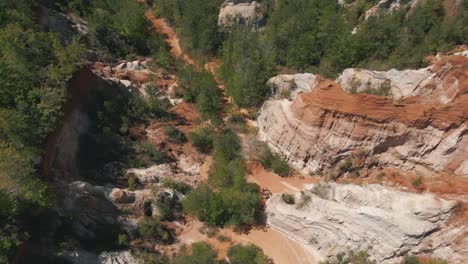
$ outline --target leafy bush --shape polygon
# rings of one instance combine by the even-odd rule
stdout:
[[[214,141],[213,137],[214,137],[212,129],[208,127],[202,127],[193,132],[189,132],[189,138],[192,143],[197,149],[200,152],[205,154],[209,154],[213,148],[213,141]]]
[[[137,226],[139,235],[143,238],[145,239],[149,239],[166,243],[170,242],[171,238],[171,236],[169,232],[160,224],[159,220],[151,217],[145,217],[138,222]]]
[[[291,171],[291,169],[289,165],[279,154],[275,153],[274,153],[266,146],[260,155],[260,162],[265,169],[267,170],[271,170],[277,174],[284,177],[290,175]]]
[[[249,245],[235,245],[229,248],[228,252],[228,256],[231,264],[265,264],[270,263],[268,259],[259,248],[251,244]]]
[[[217,86],[217,84],[212,74],[207,71],[198,71],[192,66],[188,65],[179,69],[177,72],[177,76],[179,80],[179,84],[184,90],[184,100],[188,102],[195,103],[198,111],[199,111],[204,119],[216,119],[221,109],[221,105],[222,95],[221,91]]]
[[[281,197],[284,202],[291,205],[294,204],[295,204],[295,197],[291,194],[282,194],[282,196]]]
[[[202,264],[221,264],[222,262],[216,259],[217,255],[216,251],[214,251],[207,243],[201,242],[191,244],[191,251],[187,247],[183,247],[180,253],[173,258],[170,262],[170,264],[193,264],[197,263]]]
[[[176,180],[166,178],[162,180],[162,187],[166,188],[173,189],[183,194],[185,194],[191,190],[192,190],[192,186],[184,182],[174,181]]]
[[[173,126],[169,126],[164,128],[164,131],[169,140],[175,143],[183,143],[187,141],[187,139],[186,137],[180,130]]]

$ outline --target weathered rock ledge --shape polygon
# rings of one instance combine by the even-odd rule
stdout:
[[[264,140],[275,150],[284,155],[292,166],[305,173],[315,172],[319,170],[325,171],[334,167],[343,159],[360,153],[381,165],[430,175],[437,172],[468,176],[468,161],[466,161],[468,145],[468,58],[460,56],[436,57],[431,68],[432,73],[425,80],[425,85],[417,87],[418,93],[396,103],[387,97],[365,94],[347,94],[337,83],[319,77],[313,78],[309,76],[309,89],[303,88],[304,83],[297,84],[294,76],[273,79],[269,82],[285,95],[288,86],[293,101],[277,96],[265,102],[259,113],[257,120],[260,139]]]
[[[359,186],[350,184],[322,183],[308,186],[302,193],[295,193],[296,203],[292,205],[286,204],[279,194],[274,195],[268,200],[266,209],[268,216],[268,224],[272,227],[278,229],[291,237],[315,248],[326,258],[350,250],[356,251],[361,250],[367,251],[378,263],[400,263],[400,256],[432,252],[433,256],[447,259],[452,263],[466,263],[468,239],[464,235],[468,231],[465,225],[448,227],[445,222],[453,212],[457,202],[439,199],[430,194],[418,194],[402,192],[378,185]]]

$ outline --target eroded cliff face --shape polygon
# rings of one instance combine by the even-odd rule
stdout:
[[[465,235],[468,229],[465,225],[455,226],[447,226],[446,221],[455,210],[456,202],[439,199],[430,194],[414,194],[399,191],[378,185],[360,186],[348,184],[326,183],[309,185],[300,193],[295,193],[296,204],[286,204],[282,199],[280,194],[276,194],[268,200],[266,209],[268,217],[268,224],[305,244],[312,246],[320,252],[324,258],[332,257],[341,252],[365,250],[379,263],[400,263],[400,256],[407,254],[418,254],[426,252],[432,252],[433,256],[446,259],[453,263],[466,263],[468,239]]]
[[[403,91],[397,102],[388,97],[365,94],[350,94],[345,92],[351,84],[342,76],[339,81],[343,86],[318,76],[310,79],[308,92],[299,93],[292,100],[276,98],[266,101],[259,113],[257,121],[260,138],[265,141],[274,149],[284,155],[292,166],[305,173],[313,173],[319,171],[334,171],[344,159],[369,165],[375,164],[430,175],[437,172],[468,176],[468,162],[466,158],[468,146],[468,80],[468,58],[461,56],[439,56],[433,58],[433,66],[416,72],[418,81],[398,83],[406,79],[400,76],[411,76],[411,72],[402,72],[392,71],[392,76],[396,76],[392,89]],[[294,89],[301,86],[291,80],[289,88],[295,94]],[[371,78],[370,87],[376,87],[372,84],[376,79]],[[282,81],[277,87],[286,84]],[[401,88],[406,85],[414,88]]]

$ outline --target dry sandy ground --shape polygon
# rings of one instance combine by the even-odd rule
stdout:
[[[288,177],[282,177],[272,172],[267,171],[260,165],[256,163],[249,164],[249,170],[250,172],[247,178],[249,181],[257,183],[261,188],[267,188],[270,192],[275,193],[298,192],[304,189],[305,185],[310,184],[317,183],[321,180],[319,178],[307,176],[299,176],[299,175]]]
[[[196,220],[190,220],[187,225],[183,227],[178,239],[180,244],[190,244],[202,241],[209,243],[214,248],[218,251],[220,258],[225,258],[229,247],[234,244],[239,243],[251,243],[256,245],[262,249],[266,255],[273,259],[275,264],[287,264],[291,263],[300,264],[311,264],[320,262],[320,258],[316,252],[310,247],[304,245],[288,237],[275,229],[270,228],[256,229],[252,230],[247,234],[240,234],[235,232],[229,228],[219,230],[216,235],[210,238],[199,231],[204,227],[202,223]],[[221,242],[216,238],[220,235],[227,237],[229,241]]]

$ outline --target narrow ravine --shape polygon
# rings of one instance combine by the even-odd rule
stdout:
[[[178,236],[180,246],[197,242],[206,242],[213,246],[218,252],[220,259],[225,257],[230,244],[235,243],[250,243],[254,244],[263,250],[276,263],[289,263],[306,264],[317,263],[320,261],[320,257],[315,250],[292,239],[283,233],[267,226],[263,228],[256,228],[248,232],[247,234],[234,232],[231,228],[224,228],[219,230],[219,234],[229,237],[231,242],[221,242],[214,238],[210,238],[199,231],[203,223],[191,218],[187,224],[180,229]],[[307,184],[313,182],[298,177],[290,178],[277,182],[279,176],[273,173],[268,173],[260,166],[252,170],[253,174],[248,175],[247,180],[256,183],[262,188],[271,189],[274,193],[288,191],[295,191]],[[165,37],[165,41],[171,47],[170,51],[173,57],[177,59],[181,59],[186,63],[190,65],[194,65],[194,61],[188,54],[184,52],[180,44],[180,39],[175,31],[164,19],[155,17],[151,9],[147,9],[146,16],[151,22],[154,30]],[[231,105],[232,99],[226,94],[224,85],[221,80],[217,77],[216,72],[219,66],[215,57],[204,65],[204,69],[211,73],[218,84],[218,88],[223,92],[225,100]],[[212,157],[208,156],[200,170],[201,181],[207,181],[209,172],[209,168],[212,162]],[[245,112],[245,109],[240,109],[241,112]],[[247,120],[250,125],[252,120]],[[286,250],[289,254],[283,254]]]

